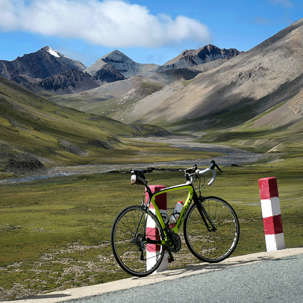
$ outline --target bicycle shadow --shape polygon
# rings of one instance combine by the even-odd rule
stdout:
[[[253,258],[246,259],[245,256],[240,256],[238,257],[234,257],[223,261],[219,263],[208,263],[192,264],[180,269],[171,269],[161,272],[154,274],[145,278],[146,279],[150,278],[154,279],[163,277],[164,279],[166,278],[179,276],[181,277],[189,275],[196,274],[213,271],[223,270],[232,267],[237,266],[241,266],[258,262],[272,260],[273,258],[269,256],[257,256]]]

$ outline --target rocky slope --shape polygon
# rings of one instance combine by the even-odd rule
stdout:
[[[67,71],[71,69],[75,69],[83,71],[86,68],[81,62],[73,60],[54,50],[47,46],[32,54],[26,54],[11,61],[0,60],[0,75],[1,75],[17,83],[36,82],[47,77]]]
[[[233,58],[216,68],[201,74],[194,78],[191,83],[186,86],[181,86],[175,91],[166,89],[166,93],[157,92],[153,95],[139,101],[127,112],[118,117],[124,121],[136,121],[169,123],[176,122],[197,121],[190,126],[201,129],[222,124],[230,126],[240,124],[273,107],[296,96],[301,90],[303,83],[303,18],[254,48]]]
[[[102,67],[93,74],[93,78],[94,80],[98,80],[102,83],[109,83],[126,79],[126,77],[121,73],[112,65],[108,63],[102,65]]]
[[[44,79],[32,86],[33,90],[37,91],[42,90],[53,91],[60,94],[73,93],[98,87],[99,85],[93,80],[91,76],[86,73],[79,70],[73,69],[68,70],[68,71],[48,77]]]

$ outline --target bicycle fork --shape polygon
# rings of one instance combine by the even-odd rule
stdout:
[[[204,198],[205,197],[195,195],[194,200],[194,202],[197,206],[197,208],[202,218],[205,225],[209,232],[213,232],[217,230],[207,212],[203,204]]]

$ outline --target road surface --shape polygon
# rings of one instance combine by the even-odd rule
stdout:
[[[242,256],[229,258],[218,264],[203,263],[176,270],[170,270],[143,278],[130,278],[108,283],[56,292],[29,298],[25,300],[9,301],[11,303],[49,303],[56,302],[73,303],[121,302],[125,303],[142,302],[152,303],[157,302],[225,302],[258,302],[301,303],[303,296],[303,247],[287,249],[270,252],[265,252]]]

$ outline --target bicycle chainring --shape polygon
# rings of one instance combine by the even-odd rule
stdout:
[[[175,253],[180,251],[182,242],[180,236],[178,234],[174,233],[173,232],[171,236],[172,240],[173,243],[170,248],[172,252],[174,252]]]

